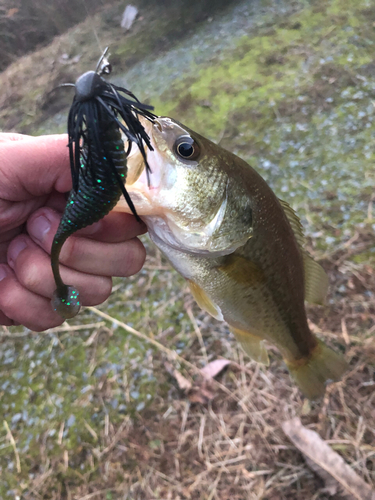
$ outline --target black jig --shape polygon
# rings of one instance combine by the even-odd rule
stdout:
[[[59,273],[59,254],[66,239],[75,232],[103,218],[116,205],[122,193],[136,218],[140,220],[131,199],[124,186],[127,173],[127,160],[133,141],[137,145],[144,159],[148,175],[150,170],[147,160],[145,146],[153,151],[150,139],[138,118],[142,116],[153,122],[155,116],[151,111],[153,107],[140,103],[130,91],[106,81],[102,76],[110,74],[111,67],[106,57],[108,47],[100,58],[95,71],[86,72],[77,79],[76,83],[62,85],[75,87],[75,94],[68,118],[69,153],[73,187],[68,197],[67,204],[53,242],[51,252],[51,261],[56,287],[52,300],[52,307],[64,318],[74,317],[80,310],[79,291],[72,286],[64,284]],[[128,146],[125,152],[121,130],[128,140]]]

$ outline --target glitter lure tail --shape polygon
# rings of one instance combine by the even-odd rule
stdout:
[[[59,268],[59,257],[62,246],[68,237],[80,229],[100,220],[115,206],[122,194],[134,215],[138,218],[135,208],[124,186],[127,173],[127,157],[130,152],[132,143],[136,143],[144,159],[149,173],[145,146],[152,150],[150,139],[138,118],[139,114],[152,122],[155,116],[151,112],[152,107],[140,103],[132,93],[105,80],[102,75],[110,73],[111,68],[106,56],[107,48],[98,62],[96,70],[85,73],[78,78],[75,84],[64,84],[75,88],[75,95],[68,117],[69,153],[73,187],[70,193],[65,210],[53,242],[51,252],[51,261],[56,287],[52,300],[52,307],[64,318],[74,317],[80,310],[79,292],[74,286],[65,284],[61,278]],[[128,139],[128,147],[125,152],[121,131]]]

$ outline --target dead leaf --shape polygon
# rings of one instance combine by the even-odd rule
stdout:
[[[11,8],[7,11],[6,16],[9,18],[13,17],[13,16],[19,12],[19,8]]]
[[[169,374],[173,376],[176,380],[180,390],[184,391],[190,402],[197,403],[206,404],[214,398],[215,392],[211,386],[210,381],[222,371],[230,362],[229,360],[221,359],[208,363],[205,367],[200,370],[202,377],[198,378],[194,383],[194,385],[177,370],[173,366],[172,364],[166,361],[164,365]]]
[[[192,385],[188,379],[187,379],[180,373],[176,370],[174,370],[173,376],[175,377],[177,382],[180,389],[184,391],[187,391],[191,389]]]
[[[208,380],[212,379],[218,375],[224,368],[230,364],[230,361],[225,359],[219,359],[213,361],[209,363],[203,368],[200,371],[204,378]]]
[[[187,379],[177,370],[168,362],[165,362],[164,365],[166,369],[176,380],[180,390],[187,391],[189,391],[192,387],[192,386],[191,382]]]
[[[283,423],[282,428],[284,432],[298,449],[308,458],[307,463],[315,472],[321,476],[326,483],[328,492],[343,490],[346,494],[345,498],[353,500],[375,500],[375,492],[343,459],[340,455],[333,450],[317,433],[304,427],[299,418],[296,417]],[[333,481],[337,482],[335,490]]]
[[[206,404],[214,398],[215,394],[208,388],[204,386],[200,386],[202,387],[193,387],[189,392],[188,397],[189,401],[193,403],[197,403]]]

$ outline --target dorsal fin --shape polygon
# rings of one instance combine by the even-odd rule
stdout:
[[[300,248],[302,254],[304,265],[305,289],[305,301],[316,304],[323,304],[328,288],[328,278],[323,268],[309,256],[304,247],[304,238],[303,227],[298,216],[290,205],[286,202],[279,199],[281,205],[294,233],[297,242]]]
[[[303,227],[299,218],[293,208],[286,202],[280,199],[279,201],[289,222],[294,233],[296,239],[299,246],[303,249],[305,240],[304,236]]]
[[[329,283],[327,274],[321,266],[308,255],[306,251],[302,249],[302,254],[304,263],[305,279],[305,300],[310,303],[317,304],[323,304],[327,293]]]

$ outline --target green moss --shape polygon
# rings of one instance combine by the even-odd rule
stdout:
[[[325,223],[332,228],[326,240],[318,241],[321,248],[348,236],[352,231],[354,225],[363,223],[366,204],[370,199],[373,183],[372,152],[373,132],[372,79],[357,76],[357,72],[373,60],[375,33],[364,9],[368,6],[366,2],[359,2],[354,9],[352,1],[338,0],[334,2],[317,2],[274,25],[271,31],[260,26],[250,34],[239,39],[235,48],[221,54],[220,58],[207,67],[196,66],[194,80],[186,87],[183,80],[178,81],[159,98],[152,99],[158,112],[175,117],[197,131],[215,140],[219,138],[224,146],[240,155],[257,167],[279,195],[294,205],[302,216],[309,211],[309,232],[319,232]],[[331,190],[335,193],[335,203],[326,196]]]
[[[103,446],[103,431],[107,414],[112,425],[118,425],[127,417],[136,418],[139,412],[151,405],[157,388],[159,396],[165,391],[163,384],[158,382],[148,360],[152,359],[153,348],[117,328],[111,336],[99,334],[93,341],[89,340],[95,329],[84,329],[85,324],[101,320],[89,312],[85,312],[69,322],[84,327],[78,333],[63,332],[56,334],[26,335],[15,341],[11,338],[3,344],[0,354],[0,377],[1,419],[7,421],[12,431],[20,455],[22,474],[15,474],[15,457],[10,446],[0,447],[0,466],[3,472],[0,487],[1,498],[8,498],[6,494],[9,489],[18,491],[23,478],[27,485],[30,463],[39,463],[42,445],[49,460],[59,459],[65,449],[69,455],[69,467],[63,474],[65,481],[76,480],[78,467],[83,456],[92,454],[93,449]],[[153,309],[158,300],[162,304],[168,297],[168,283],[159,291],[159,284],[168,278],[155,276],[155,284],[149,289],[154,301],[138,300],[145,292],[143,286],[145,272],[140,276],[116,282],[120,287],[117,294],[111,297],[106,310],[128,324],[140,328],[143,321],[154,316]],[[179,299],[175,307],[171,303],[157,326],[166,329],[172,324],[177,332],[186,327],[181,312],[183,305]],[[90,469],[92,462],[84,462],[84,466],[79,468],[79,474],[95,473],[99,463],[94,457],[94,470]],[[0,431],[0,438],[5,439],[6,432],[3,427]],[[40,467],[47,465],[42,459]],[[21,334],[22,328],[15,329]]]

